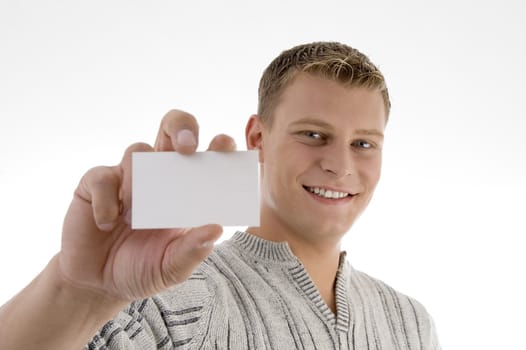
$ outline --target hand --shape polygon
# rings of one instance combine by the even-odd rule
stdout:
[[[128,147],[120,164],[113,167],[96,167],[88,171],[81,180],[65,218],[62,237],[62,248],[57,258],[59,271],[65,282],[81,288],[98,292],[121,301],[127,302],[153,295],[189,277],[193,270],[212,250],[214,241],[220,236],[222,229],[219,225],[209,225],[193,228],[162,230],[131,230],[129,217],[131,206],[131,153],[139,151],[175,151],[185,154],[195,153],[198,141],[198,124],[194,117],[184,112],[175,110],[169,112],[162,120],[154,148],[146,144],[138,143]],[[236,146],[232,138],[225,135],[217,135],[210,144],[209,150],[220,151],[234,151]]]

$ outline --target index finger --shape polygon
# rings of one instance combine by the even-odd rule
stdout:
[[[191,154],[197,149],[198,143],[199,127],[196,118],[192,115],[186,112],[179,110],[170,110],[163,118],[158,133],[154,148],[155,151],[176,151],[183,154]]]

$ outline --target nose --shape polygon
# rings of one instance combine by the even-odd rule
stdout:
[[[322,160],[320,164],[323,171],[330,173],[334,175],[338,178],[353,174],[354,168],[354,164],[351,150],[349,145],[339,145],[335,144],[327,148],[324,153]]]

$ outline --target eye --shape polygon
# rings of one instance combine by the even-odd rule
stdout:
[[[363,140],[359,140],[352,143],[352,146],[357,147],[363,149],[369,149],[374,148],[374,145],[371,143],[367,141]]]
[[[304,131],[303,134],[304,135],[309,138],[319,140],[323,139],[324,137],[321,133],[313,131]]]
[[[329,136],[321,132],[314,131],[310,130],[305,130],[297,133],[299,136],[310,141],[323,141],[328,140]]]
[[[320,146],[326,144],[330,138],[330,135],[321,132],[310,130],[302,130],[295,133],[295,134],[299,141],[307,145],[316,146]]]

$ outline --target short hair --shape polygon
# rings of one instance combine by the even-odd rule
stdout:
[[[260,82],[258,92],[258,114],[264,124],[270,127],[272,123],[274,111],[285,88],[293,81],[294,77],[303,72],[338,82],[347,87],[362,87],[380,91],[383,98],[387,120],[391,106],[388,91],[383,74],[370,60],[367,56],[356,49],[344,44],[336,42],[315,42],[296,46],[283,52],[270,63],[263,73]]]

